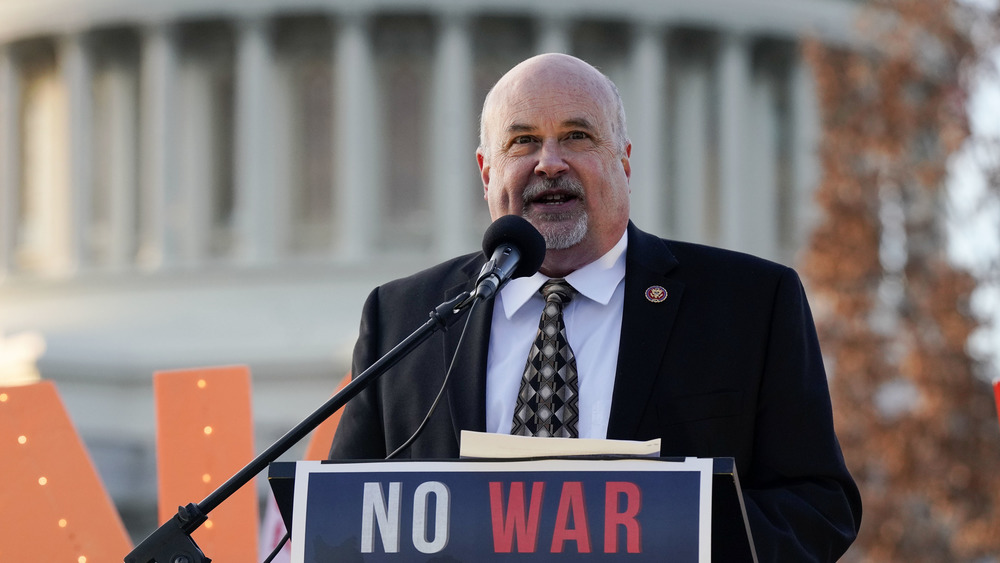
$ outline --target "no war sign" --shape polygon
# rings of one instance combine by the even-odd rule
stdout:
[[[378,462],[367,463],[299,462],[296,466],[291,560],[295,563],[340,562],[396,562],[589,561],[671,561],[701,563],[710,562],[712,460],[696,459],[678,461],[644,458],[592,460],[572,459],[524,461]]]

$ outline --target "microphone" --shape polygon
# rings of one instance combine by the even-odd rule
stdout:
[[[483,240],[483,253],[490,258],[483,267],[476,281],[475,298],[486,300],[493,296],[509,279],[530,276],[537,272],[545,257],[546,246],[543,236],[524,218],[514,215],[505,215],[494,221],[486,231]]]

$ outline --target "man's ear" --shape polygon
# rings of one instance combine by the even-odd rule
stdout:
[[[481,149],[477,149],[476,153],[477,163],[480,170],[484,191],[484,200],[488,191],[489,183],[490,166],[486,160],[486,158]]]
[[[629,162],[632,147],[631,142],[627,143],[624,151],[624,155],[621,160],[626,177],[629,179],[631,174],[630,161]]]

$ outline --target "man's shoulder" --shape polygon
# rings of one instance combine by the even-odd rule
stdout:
[[[655,256],[665,257],[670,268],[708,270],[715,271],[721,269],[744,272],[783,274],[792,270],[788,266],[744,252],[698,243],[665,238],[636,229],[630,241],[630,248],[636,257]]]
[[[657,273],[662,277],[639,275],[633,281],[644,286],[659,278],[667,283],[677,283],[684,288],[685,299],[704,299],[734,311],[748,303],[770,303],[777,298],[783,301],[799,299],[805,295],[801,278],[794,269],[776,262],[743,252],[696,243],[657,238],[664,251],[669,254],[673,264],[665,270],[645,269]],[[644,264],[650,264],[648,258]]]
[[[381,285],[381,289],[387,291],[409,291],[416,287],[429,286],[438,286],[443,290],[453,285],[468,281],[470,290],[475,276],[485,260],[481,252],[474,252],[453,258],[404,277],[395,279]]]
[[[682,265],[686,261],[752,270],[782,272],[788,270],[788,266],[749,253],[697,243],[663,239]]]

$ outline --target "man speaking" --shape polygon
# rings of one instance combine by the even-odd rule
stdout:
[[[478,158],[486,200],[493,220],[510,214],[525,218],[544,236],[546,252],[539,272],[512,280],[491,300],[473,309],[460,350],[458,328],[436,335],[346,406],[331,451],[332,459],[381,459],[405,442],[422,422],[454,357],[452,380],[423,432],[400,456],[423,459],[457,458],[461,429],[529,435],[642,440],[660,438],[663,456],[734,457],[760,561],[835,561],[854,540],[860,523],[861,501],[834,434],[830,398],[815,329],[801,284],[794,270],[744,254],[662,239],[639,230],[629,219],[630,144],[621,100],[614,83],[589,64],[568,55],[546,54],[521,62],[499,80],[484,100]],[[359,374],[426,320],[427,311],[470,288],[487,258],[476,252],[376,288],[365,303],[352,371]]]

